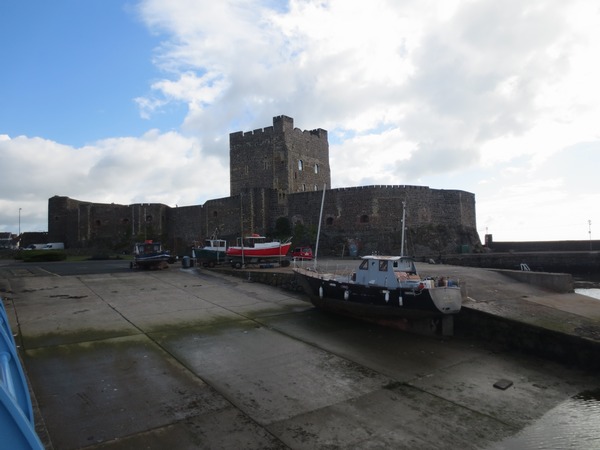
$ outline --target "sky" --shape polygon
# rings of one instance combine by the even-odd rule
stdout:
[[[329,135],[332,188],[371,185],[416,185],[475,193],[478,231],[482,240],[488,232],[497,241],[600,239],[600,105],[600,4],[593,0],[369,0],[59,0],[3,0],[0,7],[0,231],[47,231],[47,202],[54,194],[97,203],[156,203],[185,206],[229,196],[229,133],[269,127],[274,116],[287,115],[303,130],[325,128]]]

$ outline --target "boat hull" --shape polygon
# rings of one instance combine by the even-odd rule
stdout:
[[[194,256],[198,262],[202,264],[211,266],[222,263],[228,261],[226,251],[218,250],[212,250],[200,248],[194,248]]]
[[[164,267],[168,266],[168,262],[170,258],[170,254],[162,254],[152,255],[136,256],[134,259],[136,266],[142,268],[147,268]]]
[[[230,247],[227,251],[227,256],[234,257],[261,258],[261,259],[268,258],[278,258],[286,256],[291,246],[291,242],[279,245],[270,247],[259,248],[245,247]]]
[[[350,280],[344,281],[305,269],[298,268],[294,270],[298,282],[310,297],[311,301],[316,307],[334,312],[358,317],[382,319],[404,318],[411,319],[439,317],[459,313],[462,302],[462,294],[459,286],[452,286],[424,288],[390,288],[382,286],[356,284]]]

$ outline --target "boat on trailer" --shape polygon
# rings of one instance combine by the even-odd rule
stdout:
[[[406,318],[406,319],[439,318],[459,313],[462,303],[462,294],[458,281],[442,277],[434,278],[430,277],[422,278],[418,275],[414,260],[410,257],[370,255],[363,257],[355,271],[342,274],[321,272],[313,268],[293,268],[298,282],[309,296],[313,304],[319,308],[360,318],[383,319]]]
[[[219,239],[214,235],[210,238],[205,239],[203,246],[193,247],[193,255],[198,263],[204,266],[213,267],[226,261],[227,261],[227,240]]]
[[[136,243],[134,246],[134,260],[131,264],[130,268],[155,269],[168,268],[168,262],[171,258],[170,252],[162,248],[162,244],[159,242],[155,242],[151,240],[147,240],[140,243]]]
[[[284,265],[289,265],[289,260],[285,259],[291,246],[291,238],[283,242],[276,240],[270,240],[264,236],[254,234],[242,238],[238,238],[235,246],[231,246],[227,248],[226,253],[234,267],[240,267],[245,264],[253,264],[265,262],[273,262],[279,260]]]

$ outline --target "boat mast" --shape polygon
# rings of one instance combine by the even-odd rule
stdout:
[[[323,192],[321,205],[320,209],[319,222],[317,235],[315,248],[314,261],[314,268],[316,271],[317,263],[318,251],[320,235],[321,226],[322,222],[322,218],[324,205],[325,194],[326,188],[326,184],[324,184],[323,188]]]
[[[244,234],[243,230],[244,226],[243,215],[243,192],[240,192],[240,219],[241,223],[240,232],[240,242],[241,248],[242,264],[243,266],[245,262],[244,259],[244,238],[243,234]]]
[[[406,203],[404,200],[402,203],[403,211],[401,225],[402,225],[401,236],[401,248],[400,257],[404,256],[404,251],[405,231],[405,221]]]

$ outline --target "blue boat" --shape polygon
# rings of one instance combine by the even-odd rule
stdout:
[[[0,298],[0,434],[3,446],[12,449],[44,449],[35,431],[32,406],[27,381],[21,366],[20,360],[17,353],[16,344],[14,340],[3,303]]]
[[[161,243],[150,240],[134,244],[134,262],[132,262],[130,266],[131,268],[154,269],[168,268],[168,262],[171,258],[170,252],[166,250],[163,250]]]

